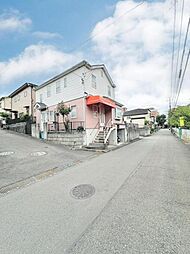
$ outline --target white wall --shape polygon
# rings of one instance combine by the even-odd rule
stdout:
[[[112,99],[115,99],[115,88],[113,88],[103,70],[104,69],[95,69],[86,74],[85,83],[85,88],[87,93],[94,95],[99,95],[109,97]],[[96,89],[92,87],[91,78],[91,76],[92,74],[96,76]],[[110,88],[111,92],[111,96],[108,95],[108,85]],[[102,75],[103,73],[103,77]]]
[[[103,73],[103,78],[101,75],[102,69],[98,69],[90,70],[84,66],[70,73],[59,79],[60,81],[61,91],[60,93],[56,93],[56,82],[58,81],[53,81],[53,82],[41,88],[36,91],[36,102],[40,102],[40,95],[41,93],[43,98],[42,102],[49,106],[55,105],[62,101],[66,102],[74,99],[79,98],[84,96],[84,91],[88,93],[89,94],[96,95],[100,95],[109,97],[108,94],[108,86],[110,86],[111,90],[111,98],[115,100],[115,90],[111,85],[104,72]],[[96,84],[97,88],[95,90],[92,86],[92,80],[91,76],[92,74],[96,76]],[[50,97],[47,97],[47,86],[49,86],[51,91],[51,93]],[[67,78],[67,87],[64,87],[64,78]],[[85,74],[84,79],[84,84],[82,84],[82,80],[83,74]]]

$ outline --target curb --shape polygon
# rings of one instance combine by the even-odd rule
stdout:
[[[31,176],[26,178],[22,180],[20,180],[14,183],[9,184],[0,188],[0,198],[4,196],[13,191],[21,189],[35,183],[39,182],[57,174],[58,173],[64,171],[64,170],[77,165],[86,161],[87,160],[78,160],[71,163],[67,164],[62,168],[55,167],[51,169],[46,170],[36,175]],[[89,156],[88,155],[88,160],[91,159],[92,159],[98,156],[98,154],[94,154]]]

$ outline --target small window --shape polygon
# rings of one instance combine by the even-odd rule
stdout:
[[[122,110],[120,108],[116,108],[115,111],[115,119],[121,119],[122,117]]]
[[[92,87],[96,89],[96,76],[92,74]]]
[[[77,117],[76,106],[71,106],[71,118],[76,118]]]
[[[65,76],[64,81],[64,88],[68,87],[67,86],[67,78]]]
[[[24,92],[24,97],[27,97],[27,91]]]
[[[108,96],[112,97],[111,96],[111,88],[112,87],[108,86]]]
[[[47,97],[50,97],[51,95],[51,86],[47,86]]]
[[[58,81],[56,81],[56,94],[57,94],[61,92],[61,84],[60,80]]]
[[[54,120],[54,111],[49,111],[49,121],[53,122]]]
[[[92,105],[93,117],[96,118],[98,117],[98,109],[97,105]]]
[[[43,101],[43,94],[40,94],[40,103],[44,102]]]

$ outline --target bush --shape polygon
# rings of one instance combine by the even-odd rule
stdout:
[[[84,131],[84,127],[82,126],[78,126],[77,129],[78,132],[83,132]]]

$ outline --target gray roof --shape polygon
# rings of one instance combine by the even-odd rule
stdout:
[[[45,110],[47,107],[47,105],[43,103],[39,102],[36,102],[34,106],[36,108],[39,110]]]
[[[9,95],[9,97],[13,97],[14,96],[23,90],[28,87],[32,87],[33,88],[37,87],[37,85],[30,83],[24,83],[23,85],[18,88],[13,92]]]
[[[151,111],[148,109],[143,109],[139,108],[137,109],[136,109],[124,112],[123,116],[128,116],[139,115],[143,115],[148,113],[149,112]]]
[[[47,85],[59,79],[60,78],[61,78],[70,73],[84,66],[90,70],[96,69],[98,68],[102,68],[104,70],[105,74],[113,87],[115,87],[115,85],[104,64],[96,65],[91,65],[86,61],[84,60],[82,61],[70,68],[63,72],[58,75],[55,76],[42,84],[35,89],[38,90]]]

